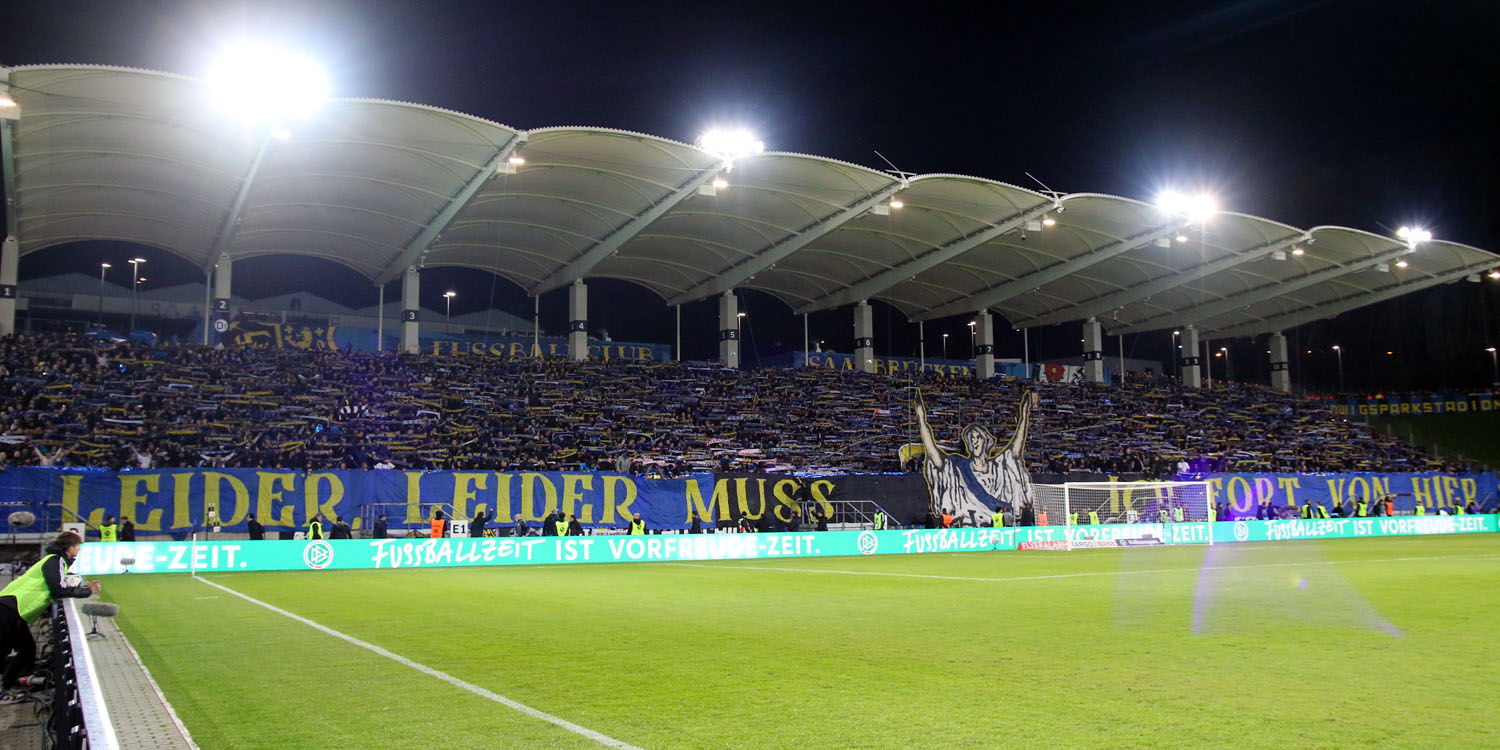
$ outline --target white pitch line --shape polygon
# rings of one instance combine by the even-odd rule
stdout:
[[[1315,561],[1242,565],[1181,567],[1175,568],[1088,572],[1029,576],[999,577],[969,577],[875,571],[861,571],[720,564],[688,563],[668,563],[673,566],[752,571],[773,571],[841,575],[894,577],[979,582],[1006,582],[1106,576],[1148,574],[1213,570],[1252,569],[1325,565],[1435,560],[1483,560],[1500,559],[1500,555],[1483,555],[1479,556],[1430,556],[1338,561]]]
[[[637,747],[545,712],[541,711],[439,670],[409,659],[386,649],[346,634],[199,576],[193,576],[196,580],[301,623],[322,632],[362,648],[526,715],[542,720],[606,746],[623,750],[642,750]]]

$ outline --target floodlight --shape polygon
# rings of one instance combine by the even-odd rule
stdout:
[[[1432,240],[1432,233],[1427,229],[1402,226],[1396,232],[1397,237],[1404,240],[1410,245],[1414,246],[1420,243]]]
[[[1301,247],[1293,248],[1292,253],[1295,256],[1300,256],[1305,254],[1305,250]]]
[[[10,97],[6,95],[0,95],[0,108],[8,108],[16,106],[16,102]]]
[[[1042,224],[1045,226],[1054,226],[1056,223],[1056,219],[1050,215],[1046,215],[1042,220]]]
[[[1485,349],[1488,352],[1494,353],[1498,351],[1496,347],[1489,347]]]
[[[148,262],[143,258],[132,258],[129,262],[138,264]]]
[[[711,129],[699,136],[697,143],[699,147],[732,162],[734,159],[764,152],[764,142],[758,139],[746,129]]]
[[[1493,270],[1487,275],[1492,279],[1500,280],[1500,270]]]
[[[893,200],[889,202],[889,206],[894,209],[899,209],[904,207],[904,203],[899,200]]]
[[[522,157],[518,155],[511,155],[508,160],[509,163],[515,165],[524,165],[526,160]]]
[[[251,122],[269,121],[306,116],[316,109],[328,97],[329,85],[325,72],[314,59],[302,54],[261,44],[242,43],[225,50],[209,71],[204,80],[217,104],[228,112]]]
[[[1399,268],[1405,268],[1409,265],[1407,261],[1403,260],[1398,260],[1395,265]]]
[[[715,178],[712,183],[713,187],[716,189],[723,189],[728,188],[729,184],[727,180],[722,178]]]
[[[1338,345],[1334,345],[1333,347],[1332,345],[1332,349],[1336,351],[1338,351],[1342,348]]]
[[[1182,216],[1195,223],[1207,220],[1217,212],[1217,202],[1215,198],[1205,193],[1201,193],[1195,196],[1188,196],[1172,190],[1165,190],[1157,197],[1157,206],[1163,211],[1169,214]]]
[[[113,267],[110,263],[104,262],[102,263],[101,264],[101,268],[106,269]]]
[[[747,316],[747,313],[743,312],[738,312],[736,317],[739,318],[743,318]]]
[[[1189,238],[1183,234],[1178,234],[1175,240],[1179,243],[1184,243],[1188,242]]]
[[[977,325],[977,321],[971,321],[966,324],[970,327],[973,327]]]
[[[451,298],[456,297],[456,291],[447,291],[442,295],[446,298]]]

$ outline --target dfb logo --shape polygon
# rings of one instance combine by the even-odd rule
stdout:
[[[858,550],[861,554],[868,555],[873,554],[877,551],[879,542],[877,535],[872,531],[862,531],[857,540],[857,546]]]
[[[304,547],[303,555],[304,563],[311,569],[320,570],[329,566],[333,559],[334,551],[330,544],[322,540],[314,540]]]
[[[1236,541],[1243,542],[1249,538],[1249,526],[1243,521],[1237,521],[1233,528],[1233,534]]]

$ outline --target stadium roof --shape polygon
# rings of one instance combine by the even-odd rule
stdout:
[[[227,118],[208,105],[204,85],[193,79],[142,70],[78,65],[0,68],[0,86],[18,105],[4,113],[8,228],[25,254],[80,240],[119,240],[159,247],[209,270],[223,253],[234,259],[285,253],[330,258],[381,284],[411,266],[459,266],[495,272],[536,295],[586,277],[633,280],[675,305],[742,287],[772,293],[800,314],[870,299],[885,300],[916,321],[994,309],[1018,328],[1097,318],[1114,334],[1196,325],[1207,337],[1243,336],[1281,330],[1500,266],[1500,256],[1453,242],[1430,241],[1413,248],[1395,239],[1341,227],[1296,228],[1244,214],[1221,213],[1195,226],[1140,201],[1100,194],[1048,194],[976,177],[945,174],[900,176],[816,156],[773,152],[726,160],[699,147],[644,134],[592,127],[559,127],[524,131],[472,116],[418,104],[364,99],[335,99],[283,140]]]

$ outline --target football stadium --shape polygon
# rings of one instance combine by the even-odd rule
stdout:
[[[422,102],[335,95],[311,60],[260,48],[192,75],[92,62],[0,66],[0,120],[6,224],[0,271],[0,611],[0,748],[840,747],[1495,747],[1493,638],[1500,611],[1500,371],[1493,340],[1461,344],[1480,375],[1429,372],[1417,387],[1394,388],[1396,352],[1350,354],[1326,333],[1405,300],[1458,299],[1494,335],[1500,256],[1420,224],[1300,225],[1232,210],[1222,195],[1187,184],[1136,198],[944,171],[915,172],[778,149],[747,126],[717,127],[678,139],[612,126],[519,126]],[[362,297],[334,298],[311,269],[358,280]]]

